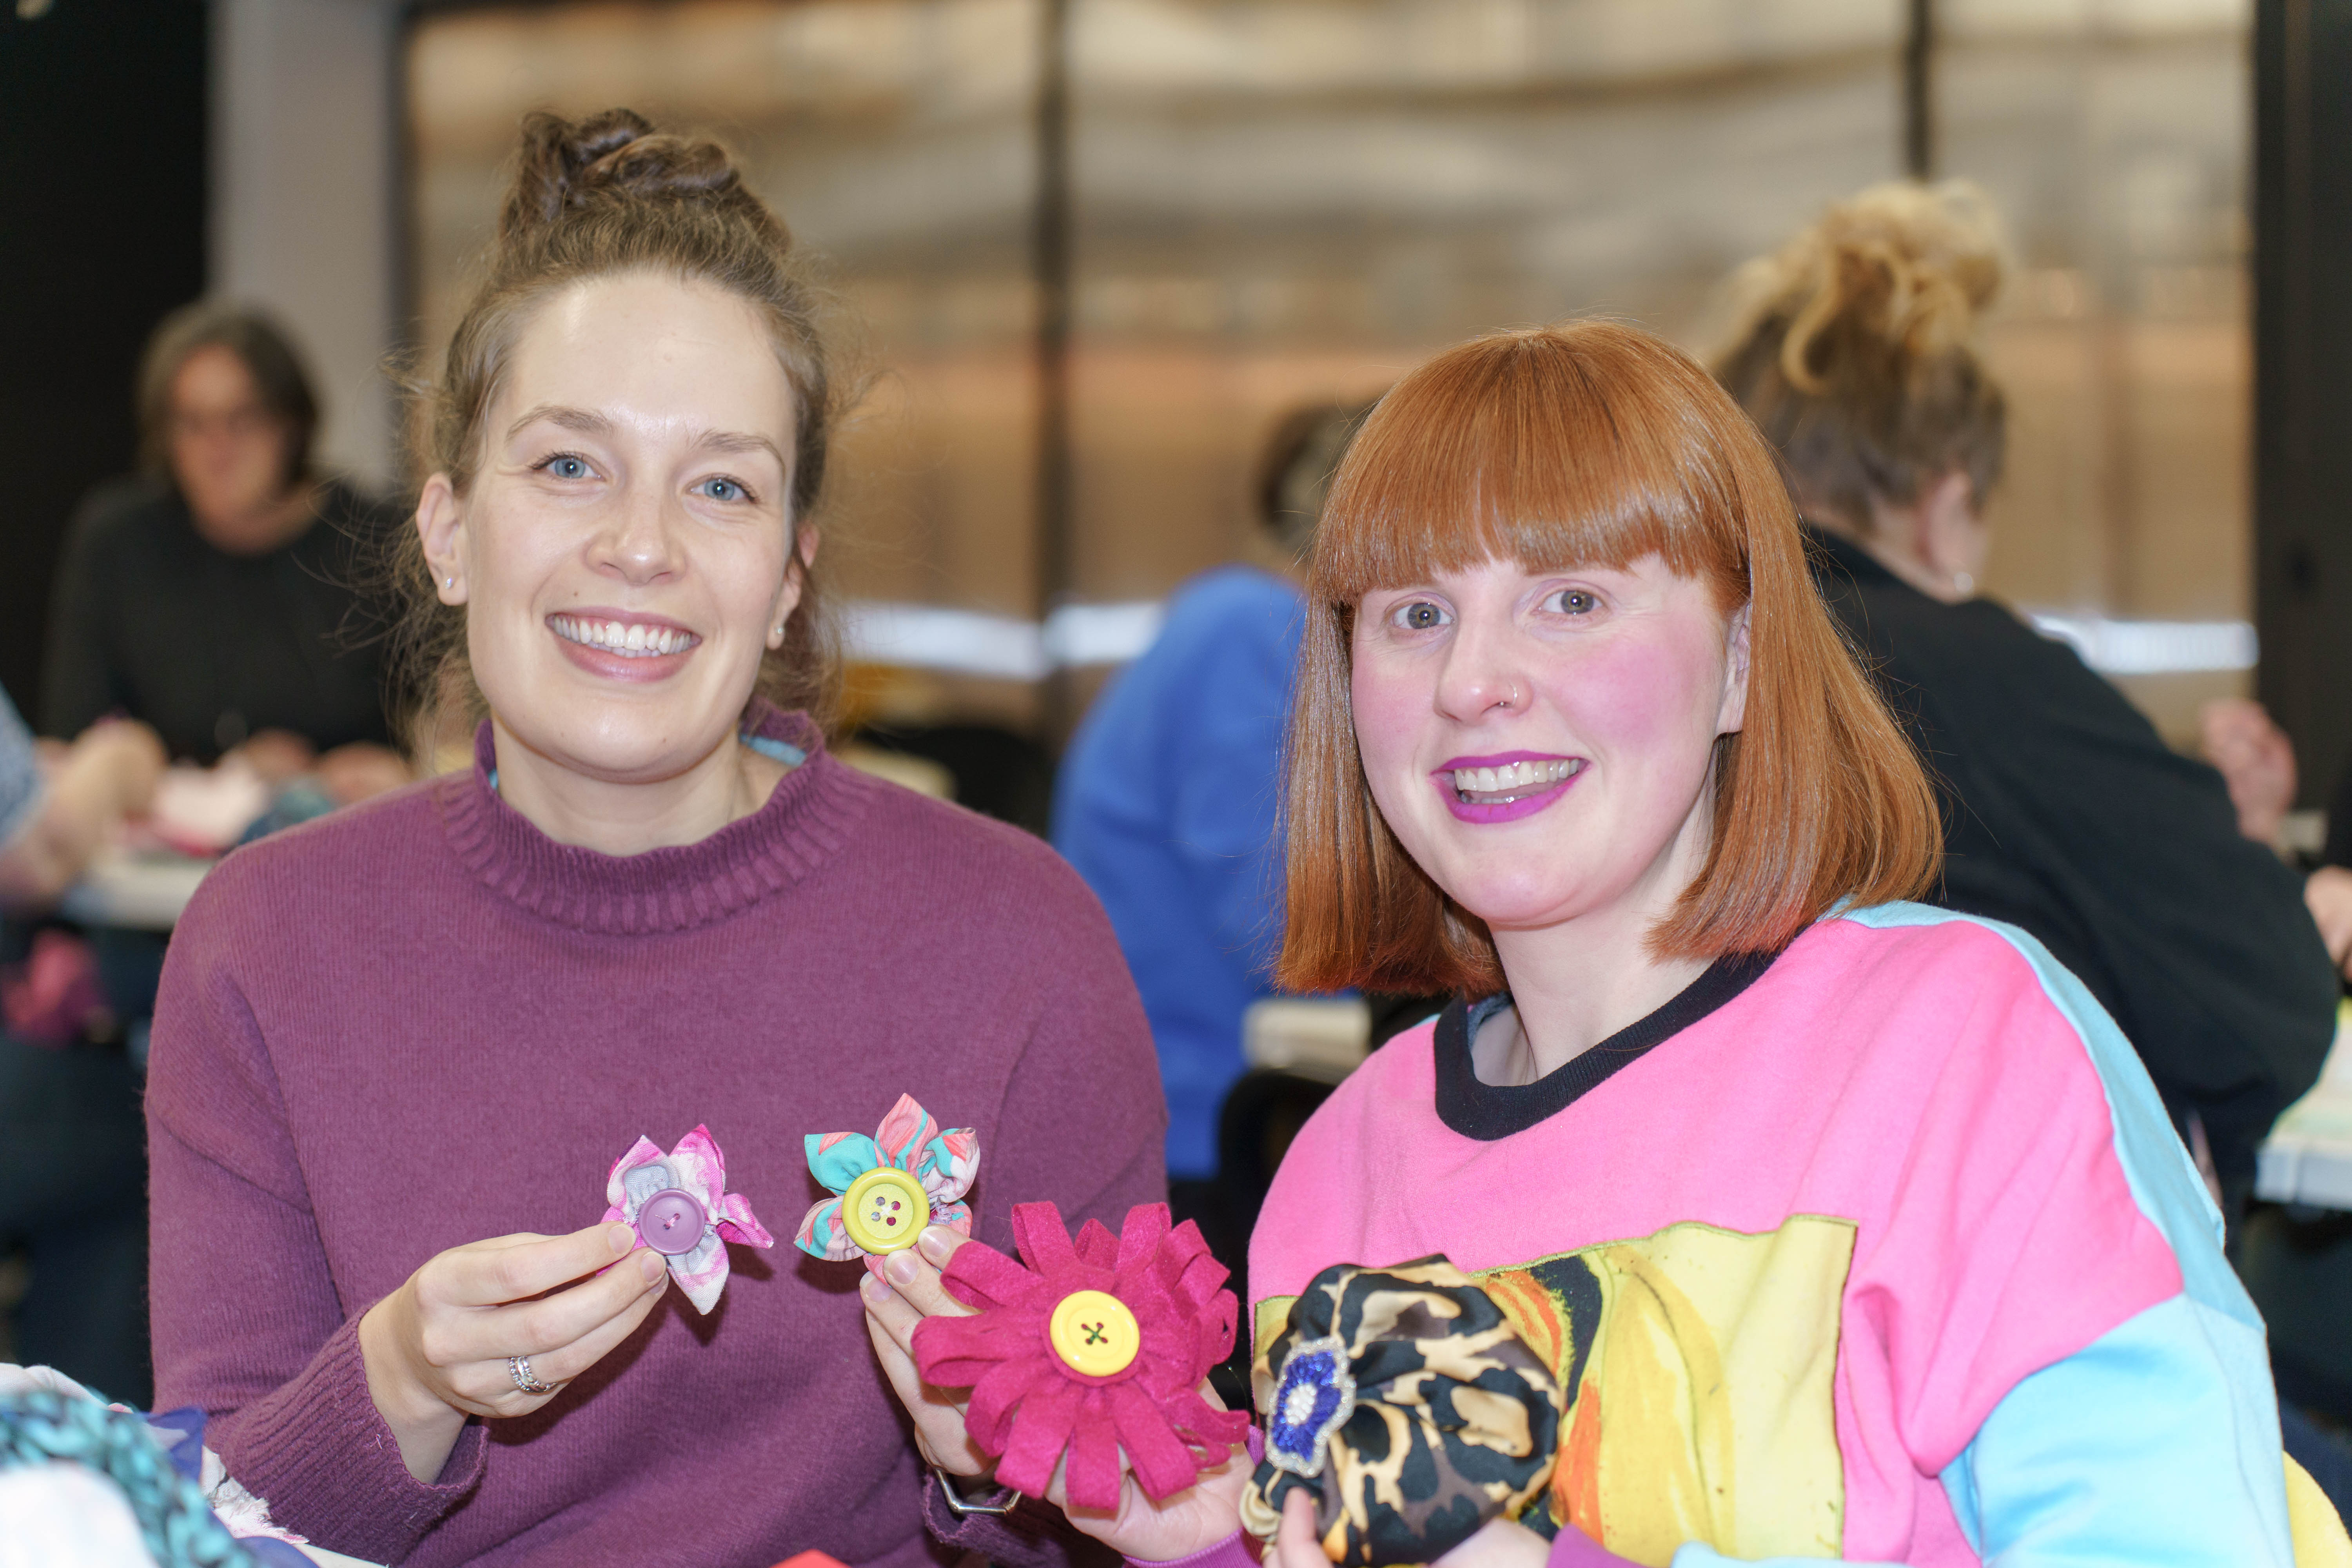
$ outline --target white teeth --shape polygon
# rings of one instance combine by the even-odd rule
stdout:
[[[567,616],[551,616],[547,625],[559,636],[567,640],[628,657],[658,657],[693,647],[698,640],[691,633],[641,624],[627,625],[615,621],[593,621]]]
[[[1457,793],[1486,795],[1522,791],[1533,786],[1547,786],[1569,777],[1580,770],[1582,763],[1579,758],[1537,761],[1523,761],[1498,767],[1463,768],[1454,770],[1452,776]]]

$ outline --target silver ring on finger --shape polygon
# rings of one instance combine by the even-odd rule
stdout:
[[[509,1371],[516,1387],[526,1394],[540,1395],[555,1393],[562,1384],[551,1384],[540,1381],[533,1373],[528,1356],[508,1357]]]

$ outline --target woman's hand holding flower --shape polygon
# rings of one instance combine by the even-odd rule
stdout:
[[[536,1410],[631,1334],[660,1298],[669,1279],[665,1258],[642,1246],[628,1225],[601,1223],[566,1236],[511,1235],[456,1247],[436,1255],[362,1316],[358,1335],[372,1398],[395,1436],[409,1473],[427,1484],[438,1476],[468,1416],[511,1417]],[[530,1357],[531,1376],[550,1391],[528,1394],[517,1384],[509,1358]]]
[[[964,1401],[922,1382],[910,1349],[914,1328],[927,1316],[969,1316],[971,1310],[947,1295],[939,1270],[968,1238],[935,1225],[923,1231],[916,1247],[889,1254],[877,1271],[867,1271],[861,1287],[869,1334],[889,1383],[914,1421],[917,1443],[927,1462],[950,1476],[982,1479],[992,1473],[992,1461],[973,1444],[965,1429]]]
[[[971,1310],[947,1294],[940,1271],[969,1238],[936,1226],[925,1230],[917,1247],[890,1255],[878,1276],[870,1273],[863,1286],[868,1329],[886,1374],[915,1423],[918,1444],[928,1461],[948,1475],[979,1479],[992,1474],[992,1463],[970,1437],[965,1426],[965,1401],[955,1393],[926,1384],[918,1369],[911,1346],[915,1329],[927,1316],[968,1316]],[[1064,1468],[1057,1468],[1044,1499],[1064,1511],[1075,1528],[1132,1558],[1155,1562],[1181,1558],[1231,1536],[1239,1527],[1239,1499],[1254,1468],[1245,1454],[1236,1452],[1221,1466],[1203,1471],[1196,1484],[1155,1503],[1143,1492],[1131,1472],[1122,1475],[1118,1506],[1108,1511],[1075,1507],[1067,1500]],[[1204,1384],[1201,1395],[1214,1405],[1217,1397]]]

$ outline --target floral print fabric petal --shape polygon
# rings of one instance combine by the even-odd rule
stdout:
[[[722,1294],[730,1271],[725,1244],[731,1241],[761,1248],[773,1247],[775,1238],[756,1217],[746,1197],[725,1190],[725,1157],[706,1126],[700,1123],[667,1153],[644,1135],[615,1162],[607,1178],[605,1222],[621,1221],[644,1233],[640,1216],[648,1201],[667,1191],[683,1191],[697,1201],[706,1219],[702,1235],[689,1250],[667,1258],[668,1271],[699,1314],[709,1314]]]
[[[1266,1451],[1241,1500],[1243,1527],[1270,1544],[1279,1526],[1288,1492],[1304,1488],[1316,1500],[1316,1531],[1326,1556],[1346,1568],[1433,1563],[1495,1517],[1516,1519],[1547,1538],[1558,1532],[1541,1506],[1559,1448],[1561,1399],[1556,1378],[1493,1297],[1441,1257],[1380,1269],[1337,1265],[1321,1272],[1294,1302],[1286,1323],[1257,1355],[1253,1380],[1267,1419]]]
[[[969,1237],[972,1226],[970,1206],[962,1201],[976,1174],[981,1152],[972,1129],[940,1129],[935,1118],[909,1095],[902,1094],[885,1116],[874,1137],[847,1131],[806,1135],[806,1154],[811,1170],[822,1185],[836,1195],[811,1205],[795,1235],[794,1244],[806,1253],[835,1262],[863,1258],[870,1269],[878,1269],[880,1260],[857,1244],[844,1223],[842,1196],[866,1172],[883,1167],[903,1171],[919,1182],[929,1205],[929,1222]]]

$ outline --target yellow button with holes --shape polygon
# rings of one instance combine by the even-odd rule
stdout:
[[[912,1246],[929,1219],[929,1204],[920,1183],[906,1171],[886,1166],[866,1171],[852,1183],[842,1201],[843,1224],[851,1239],[867,1254],[888,1254]]]
[[[1049,1319],[1048,1338],[1056,1354],[1073,1370],[1090,1376],[1108,1376],[1125,1370],[1135,1359],[1140,1349],[1139,1324],[1131,1310],[1113,1295],[1091,1289],[1076,1291],[1059,1301]]]

